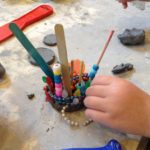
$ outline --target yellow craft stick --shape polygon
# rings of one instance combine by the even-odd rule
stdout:
[[[60,61],[62,68],[62,74],[64,86],[67,91],[69,96],[71,96],[72,95],[71,84],[70,76],[69,71],[68,62],[67,51],[65,39],[64,30],[62,25],[60,24],[56,24],[55,27],[55,32],[57,41],[58,53]]]

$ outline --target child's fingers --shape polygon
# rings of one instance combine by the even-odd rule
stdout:
[[[128,6],[127,0],[119,0],[120,4],[121,2],[123,6],[125,8],[129,7]]]
[[[128,3],[127,0],[122,0],[123,7],[126,8],[128,7]]]
[[[90,86],[86,91],[86,95],[89,96],[95,96],[103,98],[107,96],[108,94],[108,89],[107,91],[108,88],[104,86],[98,85],[93,85],[95,86]]]
[[[126,3],[123,4],[124,9],[126,9],[128,6],[128,4]]]
[[[91,109],[98,110],[104,112],[107,110],[107,106],[106,101],[105,99],[93,96],[89,96],[85,98],[84,103],[86,107]]]
[[[96,122],[102,122],[103,124],[107,124],[108,120],[107,122],[108,118],[108,114],[104,112],[94,110],[90,109],[88,109],[85,111],[85,115],[89,118]]]
[[[109,85],[111,83],[112,79],[112,77],[110,76],[96,76],[92,82],[91,85]]]

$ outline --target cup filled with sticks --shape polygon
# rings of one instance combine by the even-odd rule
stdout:
[[[61,114],[65,121],[67,121],[70,125],[75,126],[79,126],[80,124],[79,122],[72,121],[68,118],[67,118],[65,113],[68,112],[72,112],[83,109],[84,107],[84,100],[86,96],[86,91],[87,89],[90,85],[92,80],[93,80],[99,69],[99,65],[108,46],[111,39],[113,35],[114,31],[111,31],[111,32],[107,41],[98,60],[96,64],[95,63],[89,73],[85,73],[85,65],[83,61],[79,60],[73,60],[69,63],[68,64],[68,59],[65,39],[63,26],[60,24],[56,24],[55,27],[55,31],[57,42],[58,52],[59,58],[59,62],[54,64],[52,68],[48,65],[32,44],[24,34],[15,23],[10,23],[9,27],[12,32],[24,47],[30,55],[36,62],[43,71],[45,74],[42,79],[46,84],[44,88],[45,93],[46,97],[46,101],[50,102],[51,105],[57,110],[61,112]],[[86,126],[87,125],[93,121],[91,120],[86,120],[82,125]]]
[[[67,80],[63,80],[62,68],[61,63],[56,63],[53,65],[54,81],[54,87],[50,78],[48,77],[43,77],[43,81],[48,84],[44,87],[44,88],[46,96],[46,100],[51,103],[53,107],[59,111],[60,111],[64,108],[63,107],[67,105],[66,111],[69,112],[76,111],[81,109],[84,108],[83,99],[84,101],[86,89],[90,86],[91,81],[88,74],[84,72],[85,68],[84,62],[79,60],[72,60],[70,64],[71,65],[68,65],[69,80],[67,83]],[[67,86],[69,87],[67,90]]]
[[[90,72],[88,73],[85,72],[85,65],[83,61],[79,60],[72,60],[70,64],[69,65],[68,60],[66,46],[64,33],[63,26],[59,24],[58,23],[55,27],[55,31],[57,42],[59,58],[60,63],[57,63],[53,65],[54,82],[54,85],[49,77],[43,77],[43,81],[47,83],[47,84],[44,88],[46,96],[46,100],[50,102],[54,108],[61,112],[63,118],[72,125],[79,125],[79,123],[78,122],[74,122],[70,120],[66,117],[65,112],[71,112],[79,110],[83,108],[84,108],[84,100],[86,95],[86,91],[87,89],[90,85],[96,74],[99,69],[99,65],[106,50],[113,35],[114,31],[111,31],[110,35],[100,56],[97,63],[93,66]],[[92,122],[90,119],[83,124],[86,125]]]

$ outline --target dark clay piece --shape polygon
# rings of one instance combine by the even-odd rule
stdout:
[[[132,28],[134,29],[129,30],[131,29],[125,29],[125,31],[121,34],[118,35],[118,39],[120,39],[121,43],[125,45],[136,45],[143,44],[145,40],[145,31],[141,29]]]
[[[4,67],[3,67],[1,63],[0,64],[0,78],[1,80],[4,76],[6,72]]]
[[[43,43],[49,46],[55,46],[57,43],[55,34],[49,34],[45,36],[43,40]]]
[[[123,64],[123,63],[119,65],[117,65],[115,66],[112,71],[114,74],[117,74],[129,71],[133,69],[133,65],[129,63]]]
[[[71,112],[78,111],[85,108],[84,104],[82,103],[80,103],[76,105],[69,105],[69,106],[66,110],[66,112]],[[54,109],[55,109],[60,112],[62,109],[64,105],[58,105],[60,104],[50,102],[50,103]]]
[[[26,96],[28,96],[28,99],[32,100],[35,96],[34,94],[30,94]]]
[[[55,53],[50,49],[45,48],[41,47],[39,48],[37,48],[37,50],[41,56],[42,56],[46,63],[50,64],[49,65],[53,63],[55,59]],[[30,55],[28,57],[29,62],[34,65],[37,66],[38,66],[38,65]]]

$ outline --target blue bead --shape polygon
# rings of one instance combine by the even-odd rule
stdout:
[[[95,77],[96,73],[95,69],[94,71],[93,69],[93,67],[89,74],[89,77],[92,79]]]
[[[94,64],[89,74],[89,76],[92,80],[94,78],[99,68],[99,66],[98,66],[95,64]]]
[[[61,76],[54,76],[54,79],[55,83],[60,84],[58,83],[62,83],[62,81]]]
[[[86,87],[84,86],[83,85],[80,89],[82,95],[85,94],[86,90]]]
[[[93,66],[93,68],[96,72],[99,68],[99,65],[98,67],[95,63]]]
[[[61,79],[61,76],[54,76],[54,79],[56,80],[59,79],[57,80]]]

